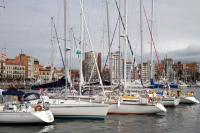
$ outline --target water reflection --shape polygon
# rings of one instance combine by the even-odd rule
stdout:
[[[54,130],[54,125],[47,125],[49,126],[44,126],[43,129],[38,132],[39,133],[47,133]]]
[[[54,130],[54,125],[49,125],[45,126],[37,125],[31,124],[33,125],[2,125],[1,123],[0,128],[0,133],[14,133],[12,132],[17,133],[47,133]]]

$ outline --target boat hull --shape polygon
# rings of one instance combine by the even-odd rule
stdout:
[[[198,100],[194,97],[180,97],[180,103],[183,104],[199,104],[199,100]]]
[[[108,114],[123,114],[121,115],[126,114],[154,114],[158,113],[165,112],[167,111],[165,107],[161,104],[160,103],[154,104],[137,104],[125,103],[121,103],[120,105],[116,103],[117,104],[111,104],[109,109]]]
[[[49,102],[49,106],[55,118],[68,118],[85,119],[103,119],[106,117],[109,107],[109,105],[108,104],[98,103],[86,102],[78,100],[73,100],[55,99],[44,99],[45,103]],[[31,101],[32,104],[37,104],[37,101]]]
[[[52,104],[51,106],[50,104],[50,109],[51,109],[53,113],[55,118],[70,118],[91,119],[104,119],[106,117],[108,110],[109,106],[108,105],[90,104],[86,105],[88,104],[80,105],[82,104],[73,104],[75,105],[69,104]]]
[[[179,105],[180,99],[181,98],[168,97],[170,98],[163,98],[161,102],[165,107],[174,107]]]
[[[51,112],[52,111],[48,111],[32,112],[7,112],[1,111],[0,114],[0,123],[4,124],[8,123],[13,124],[22,124],[39,123],[52,123],[54,120],[54,118]]]

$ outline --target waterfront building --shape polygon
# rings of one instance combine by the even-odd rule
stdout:
[[[164,77],[165,74],[164,73],[165,69],[164,71],[164,65],[162,64],[155,64],[155,75],[154,73],[155,77],[154,75],[155,79],[155,80],[159,80]]]
[[[149,61],[147,62],[145,62],[143,63],[142,72],[140,75],[142,76],[143,81],[149,81],[151,77],[151,72],[150,68],[151,62]],[[156,70],[154,62],[152,65],[152,78],[155,79],[155,72]],[[141,65],[139,65],[139,66],[141,70]]]
[[[38,81],[39,79],[39,77],[40,73],[39,68],[42,67],[39,63],[39,61],[35,61],[34,64],[34,82]]]
[[[149,78],[149,74],[150,70],[149,72],[150,64],[146,62],[143,63],[143,64],[141,76],[142,76],[142,80],[145,81],[147,81]]]
[[[16,58],[15,56],[15,60],[20,64],[25,66],[25,78],[28,79],[33,79],[34,77],[34,61],[37,61],[37,59],[32,57],[28,55],[23,54],[19,54]]]
[[[98,76],[97,68],[98,65],[98,68],[101,74],[101,53],[98,54],[92,51],[88,51],[90,52],[86,52],[85,55],[85,60],[83,60],[83,75],[86,82],[90,81],[88,80],[93,81],[97,81],[99,79]],[[96,57],[97,65],[97,66],[95,65],[95,59]]]
[[[182,64],[179,60],[178,62],[173,64],[173,66],[172,66],[174,71],[175,77],[174,77],[176,81],[181,80],[183,80],[186,75],[186,73],[184,71],[186,67],[186,64]]]
[[[3,74],[3,78],[8,79],[14,79],[21,80],[25,80],[25,66],[21,65],[16,62],[11,62],[6,60],[3,64],[3,69],[4,67]]]
[[[199,64],[194,62],[195,63],[190,63],[186,64],[185,74],[187,75],[185,80],[188,82],[192,82],[190,81],[196,82],[197,79],[198,81],[199,75],[198,77],[199,73],[198,75],[199,69]]]
[[[122,66],[122,61],[120,57],[120,52],[119,51],[111,53],[111,58],[110,62],[111,66],[110,70],[111,74],[110,77],[111,75],[111,81],[115,81],[115,82],[119,81],[122,77],[121,78],[122,72],[122,68],[121,70]]]
[[[50,76],[51,72],[51,67],[49,66],[40,66],[39,71],[39,79],[40,83],[47,83],[48,82],[51,75]]]
[[[162,63],[163,65],[164,63],[164,66],[165,70],[164,68],[165,73],[164,71],[165,78],[169,80],[169,81],[173,81],[174,79],[174,75],[175,77],[174,72],[173,66],[174,62],[172,58],[167,58],[163,60]]]
[[[110,81],[110,69],[106,67],[104,67],[106,68],[102,70],[102,79],[105,81]]]
[[[58,69],[54,68],[54,71],[52,77],[53,81],[56,81],[64,76],[64,69],[62,68],[63,69]],[[71,74],[72,74],[72,73],[71,72]]]
[[[6,61],[8,62],[12,62],[11,64],[13,63],[17,65],[20,65],[25,67],[25,79],[34,79],[34,73],[35,67],[34,69],[35,64],[34,66],[35,61],[39,61],[37,59],[32,57],[28,55],[22,54],[20,54],[13,59],[7,58]]]
[[[126,78],[129,82],[129,80],[133,80],[133,74],[134,76],[133,72],[135,72],[133,70],[134,66],[132,62],[127,62],[126,65]]]

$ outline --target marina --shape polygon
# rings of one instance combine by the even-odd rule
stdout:
[[[200,50],[197,26],[194,22],[199,22],[194,6],[199,5],[194,2],[189,3],[183,0],[174,0],[174,2],[158,0],[103,0],[99,1],[91,0],[61,0],[57,1],[49,0],[28,1],[24,0],[20,0],[21,2],[6,0],[0,0],[0,121],[0,133],[64,133],[68,132],[83,133],[130,133],[134,132],[139,133],[199,133],[200,113]],[[186,4],[188,7],[188,13],[184,11]],[[172,9],[175,4],[176,8]]]
[[[90,133],[95,132],[103,132],[107,133],[114,132],[118,133],[129,132],[140,132],[147,133],[151,132],[158,133],[162,132],[165,133],[175,133],[186,132],[199,133],[199,127],[200,117],[199,119],[200,111],[200,105],[198,104],[189,105],[185,104],[181,104],[174,108],[167,108],[167,112],[163,114],[153,115],[108,115],[105,120],[93,120],[85,119],[87,120],[79,119],[55,119],[55,122],[49,125],[42,126],[38,125],[25,125],[19,126],[11,125],[13,126],[3,125],[0,126],[0,131],[4,133],[12,133],[14,129],[16,133],[22,133],[31,132],[40,133],[44,132],[55,133],[75,132],[79,133],[86,132]],[[196,96],[199,100],[200,96],[200,89],[196,87],[195,92]]]

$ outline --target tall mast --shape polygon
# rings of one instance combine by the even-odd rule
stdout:
[[[80,25],[81,29],[80,34],[81,32],[80,37],[80,42],[81,40],[80,45],[80,71],[79,69],[80,73],[80,77],[78,78],[80,78],[79,89],[79,93],[81,96],[81,88],[83,83],[83,79],[81,78],[83,78],[82,71],[82,53],[83,55],[82,50],[83,44],[84,30],[84,18],[83,14],[84,2],[83,4],[84,0],[79,1],[81,2],[81,11],[80,16],[81,14],[81,27]]]
[[[51,71],[49,79],[49,82],[51,82],[53,77],[53,73],[54,69],[53,71],[54,63],[54,47],[53,34],[53,17],[51,17],[51,41],[50,39],[51,43],[51,57],[50,55],[51,59]]]
[[[142,0],[140,0],[140,37],[141,51],[141,80],[143,80],[143,75],[142,77],[143,70],[142,72],[143,66],[143,24],[142,20],[143,22],[142,15],[142,7],[143,5]]]
[[[151,57],[150,70],[150,79],[153,79],[153,39],[152,41],[153,35],[153,24],[154,10],[154,0],[152,0],[151,7],[151,34],[152,32],[151,37],[152,35],[151,40],[150,51]]]
[[[69,89],[68,86],[68,81],[67,83],[68,79],[67,70],[68,72],[67,67],[67,60],[66,56],[67,50],[67,0],[64,0],[64,68],[66,85],[65,87],[66,91],[65,90],[66,94],[65,96],[67,96],[68,93],[67,93]]]
[[[124,38],[125,47],[124,45],[125,49],[124,47],[124,88],[126,89],[127,84],[126,83],[126,70],[127,72],[126,68],[127,56],[127,19],[128,17],[127,12],[128,14],[127,10],[128,12],[127,7],[128,9],[127,5],[128,1],[126,0],[124,0],[124,9],[125,23]]]
[[[119,17],[119,34],[118,32],[119,36],[119,62],[118,66],[119,64],[118,76],[119,80],[119,84],[121,84],[121,77],[122,79],[121,74],[121,20]],[[121,0],[119,0],[119,10],[121,10]],[[119,16],[120,18],[120,15]]]
[[[107,18],[107,34],[108,40],[109,54],[109,62],[110,76],[110,81],[112,84],[112,64],[111,60],[112,62],[111,55],[111,48],[110,35],[110,30],[109,17],[108,1],[109,0],[106,0],[106,10],[107,16],[106,14]]]

